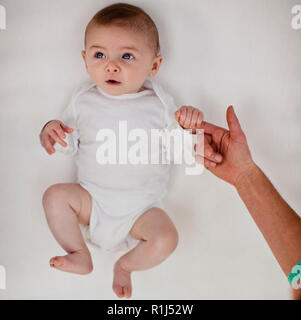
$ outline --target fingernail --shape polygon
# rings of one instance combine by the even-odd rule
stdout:
[[[215,159],[217,162],[221,162],[222,160],[222,156],[219,154],[218,153],[215,157]]]

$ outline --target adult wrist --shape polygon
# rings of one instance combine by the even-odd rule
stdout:
[[[261,171],[259,167],[252,161],[248,167],[239,174],[234,184],[234,187],[239,191],[243,189],[248,188],[253,184],[259,172]]]

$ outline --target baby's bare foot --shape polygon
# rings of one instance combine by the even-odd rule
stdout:
[[[68,255],[63,256],[59,256],[53,257],[50,261],[50,266],[66,272],[81,274],[87,274],[92,272],[93,268],[91,256],[88,250],[79,250],[68,254]]]
[[[132,294],[131,277],[131,272],[124,270],[121,266],[119,262],[117,261],[114,267],[114,275],[113,286],[113,290],[119,298],[124,298],[122,297],[130,298]]]

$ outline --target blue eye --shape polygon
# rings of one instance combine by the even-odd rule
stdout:
[[[96,58],[102,58],[103,54],[102,52],[97,52],[95,55]]]
[[[123,55],[123,57],[126,56],[132,56],[130,57],[134,58],[131,54],[127,53]],[[126,60],[133,60],[131,59],[127,59],[126,57]]]

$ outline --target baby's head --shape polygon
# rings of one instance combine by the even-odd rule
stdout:
[[[85,62],[86,68],[93,81],[103,90],[109,94],[116,96],[128,93],[135,93],[143,90],[142,86],[147,77],[154,77],[158,71],[163,58],[160,52],[159,35],[156,27],[152,19],[141,9],[135,6],[124,3],[118,3],[109,6],[98,12],[92,19],[87,26],[85,36],[85,50],[82,51],[82,55]],[[109,80],[115,80],[119,82],[114,84],[107,82]]]

